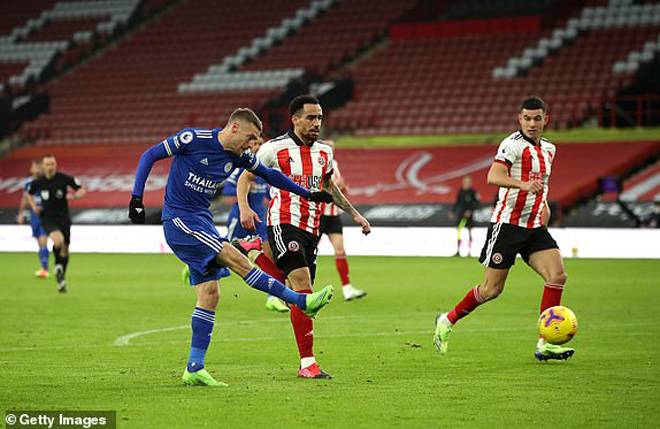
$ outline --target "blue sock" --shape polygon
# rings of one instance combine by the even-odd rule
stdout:
[[[43,246],[45,247],[40,248],[38,253],[40,262],[43,269],[48,270],[49,251],[47,246]]]
[[[195,372],[204,368],[206,352],[210,343],[214,324],[215,312],[196,307],[193,313],[191,324],[193,332],[191,344],[191,350],[187,367],[189,372]]]
[[[295,305],[302,310],[306,310],[306,295],[298,293],[290,289],[272,277],[255,267],[243,278],[247,284],[254,288],[279,298],[291,304]]]

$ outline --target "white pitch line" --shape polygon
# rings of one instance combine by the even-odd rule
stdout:
[[[434,331],[391,331],[387,332],[367,333],[351,333],[337,334],[317,335],[316,338],[340,338],[363,337],[379,337],[405,335],[432,334]],[[123,336],[117,338],[113,344],[117,346],[124,346],[129,345],[130,340],[139,336],[148,335],[154,333],[170,331],[189,328],[190,325],[178,326],[139,332]],[[467,329],[464,332],[473,333],[506,332],[513,332],[530,331],[536,329],[535,325],[523,328],[489,328]],[[293,337],[290,336],[286,337],[259,337],[237,338],[216,338],[215,341],[231,342],[246,341],[266,341],[287,339]],[[632,323],[628,324],[619,324],[611,326],[624,327],[649,326],[654,326],[659,325],[656,323]],[[267,322],[288,322],[288,320],[280,319],[267,319],[261,321],[257,320],[237,322],[236,323],[241,324]],[[162,344],[159,342],[151,342],[147,343],[140,343],[135,345],[154,344]],[[343,319],[348,317],[339,316],[334,319]],[[601,325],[601,327],[606,328],[606,326]]]
[[[189,325],[177,326],[138,332],[119,337],[111,344],[83,345],[57,346],[35,347],[24,347],[0,349],[0,353],[23,351],[34,351],[55,350],[110,347],[131,345],[132,346],[152,346],[168,344],[181,344],[181,341],[146,342],[129,344],[129,341],[138,336],[147,335],[152,333],[172,331],[189,328]],[[336,334],[318,335],[315,337],[319,339],[330,338],[356,338],[397,336],[406,335],[430,335],[434,332],[431,330],[422,330],[420,331],[397,331],[366,333],[352,333]],[[499,328],[465,329],[461,332],[470,333],[509,332],[531,331],[536,328],[532,326],[523,328]],[[283,337],[259,337],[237,338],[217,338],[213,341],[228,342],[244,342],[263,341],[284,340],[292,338],[291,336]],[[637,323],[602,325],[598,327],[604,329],[618,327],[618,328],[659,326],[659,323],[643,323]],[[234,322],[233,324],[284,322],[288,322],[288,319],[263,319],[265,320]],[[351,318],[339,316],[334,319]],[[127,338],[125,343],[120,339]]]
[[[326,334],[328,335],[315,335],[315,339],[340,338],[351,338],[358,337],[362,338],[367,337],[380,337],[406,335],[415,335],[420,334],[429,335],[433,334],[433,331],[396,331],[392,332],[364,333]],[[275,341],[292,339],[294,336],[282,336],[280,337],[262,337],[240,338],[217,338],[213,341],[224,342],[242,342],[265,341]],[[141,346],[146,345],[171,344],[181,344],[181,341],[169,341],[165,342],[156,342],[134,343],[129,345],[137,345]]]
[[[128,345],[132,339],[140,336],[163,332],[186,329],[190,328],[190,324],[186,325],[183,325],[137,332],[118,337],[113,344],[116,346],[124,346]],[[277,319],[245,320],[233,322],[221,322],[217,325],[233,324],[242,325],[247,324],[276,323],[289,322],[289,319],[279,318]],[[345,319],[348,317],[342,316],[337,316],[331,317],[324,318],[324,320],[334,320]]]
[[[139,336],[152,334],[154,333],[165,332],[184,329],[189,329],[191,325],[182,325],[178,326],[164,328],[138,332],[118,337],[113,344],[116,346],[124,346],[129,345],[130,340]]]

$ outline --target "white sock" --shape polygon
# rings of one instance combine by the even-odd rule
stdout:
[[[537,345],[538,348],[545,346],[547,343],[541,338],[539,338]]]
[[[446,314],[442,314],[440,318],[440,323],[444,325],[443,326],[450,328],[454,327],[453,326],[453,323],[450,322]]]
[[[300,368],[303,369],[304,369],[310,366],[315,363],[316,363],[315,358],[316,357],[305,357],[307,358],[302,358],[301,361]]]

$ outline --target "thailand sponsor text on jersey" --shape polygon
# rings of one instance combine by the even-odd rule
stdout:
[[[207,130],[201,129],[185,129],[175,135],[168,138],[161,143],[167,152],[173,159],[170,169],[165,193],[162,220],[193,214],[200,214],[212,219],[209,208],[211,201],[222,182],[238,167],[242,167],[252,171],[259,165],[258,159],[247,149],[240,157],[224,149],[218,139],[218,133],[220,129]]]

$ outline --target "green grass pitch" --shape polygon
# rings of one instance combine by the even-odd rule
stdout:
[[[172,255],[74,254],[69,267],[69,294],[58,296],[54,279],[39,280],[31,276],[38,263],[36,254],[0,254],[0,410],[117,410],[118,427],[158,428],[221,427],[434,427],[459,426],[532,427],[656,426],[660,416],[660,287],[660,263],[647,260],[566,260],[569,278],[563,302],[578,315],[579,332],[572,344],[577,353],[570,361],[539,363],[533,357],[542,281],[520,260],[512,271],[503,296],[483,306],[456,326],[447,356],[436,355],[431,342],[434,314],[449,309],[482,279],[483,269],[474,259],[349,257],[352,282],[370,294],[361,301],[344,303],[339,293],[315,322],[317,359],[333,380],[303,380],[296,377],[298,357],[288,316],[264,311],[265,295],[248,287],[234,276],[221,282],[222,297],[206,366],[230,388],[184,388],[180,378],[189,353],[190,317],[195,301],[193,290],[180,284],[181,263]],[[332,258],[320,257],[317,284],[339,283]]]

